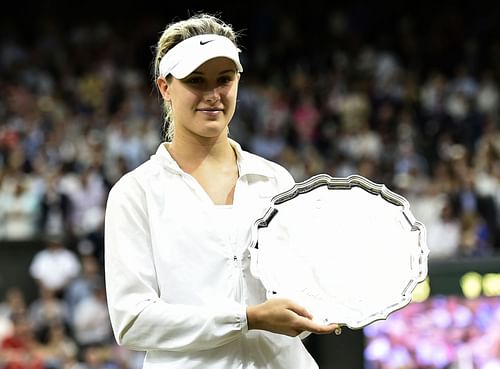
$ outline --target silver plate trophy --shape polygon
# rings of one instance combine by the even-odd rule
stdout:
[[[384,184],[377,184],[359,175],[337,178],[324,174],[319,174],[272,198],[270,205],[264,216],[255,222],[252,229],[251,258],[251,270],[253,275],[260,279],[267,291],[267,298],[275,296],[291,298],[308,309],[316,321],[322,324],[334,323],[354,329],[361,328],[377,320],[384,319],[391,313],[407,305],[417,284],[427,277],[428,252],[425,226],[416,220],[410,211],[410,205],[405,198],[391,191]]]

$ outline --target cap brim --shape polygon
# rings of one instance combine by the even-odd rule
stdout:
[[[219,57],[224,57],[234,61],[237,72],[242,72],[243,69],[239,59],[239,50],[233,42],[224,36],[216,35],[197,35],[189,38],[179,43],[166,54],[162,59],[160,63],[160,74],[163,76],[170,74],[178,79],[182,79],[186,77],[207,61]]]

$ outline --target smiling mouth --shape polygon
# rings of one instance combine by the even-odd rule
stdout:
[[[221,112],[224,110],[222,109],[206,109],[200,108],[202,109],[196,109],[197,111],[206,112]]]

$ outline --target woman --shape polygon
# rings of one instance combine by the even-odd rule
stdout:
[[[279,165],[244,151],[237,143],[228,137],[228,125],[235,112],[238,86],[242,69],[236,44],[237,35],[230,26],[214,16],[200,14],[168,26],[158,41],[155,62],[155,80],[164,102],[167,127],[167,138],[148,161],[121,178],[110,191],[106,210],[105,231],[105,260],[108,303],[115,336],[119,344],[135,349],[147,351],[144,368],[318,368],[316,364],[304,347],[299,336],[311,332],[320,334],[333,332],[337,325],[324,326],[316,323],[304,308],[287,299],[277,298],[266,300],[265,288],[249,272],[249,249],[252,223],[267,209],[271,197],[292,187],[295,183],[289,172]]]

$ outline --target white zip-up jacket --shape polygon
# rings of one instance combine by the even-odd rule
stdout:
[[[229,140],[236,153],[239,173],[232,206],[216,206],[197,181],[179,167],[162,143],[149,160],[121,178],[112,188],[108,198],[105,217],[105,272],[108,304],[113,330],[118,343],[132,349],[147,351],[144,364],[145,369],[182,369],[201,368],[205,369],[262,368],[273,369],[318,368],[299,337],[290,337],[259,330],[247,330],[246,306],[265,302],[266,292],[260,281],[251,276],[249,250],[252,224],[269,208],[271,197],[291,188],[295,183],[288,171],[280,165],[242,150],[236,142]]]

